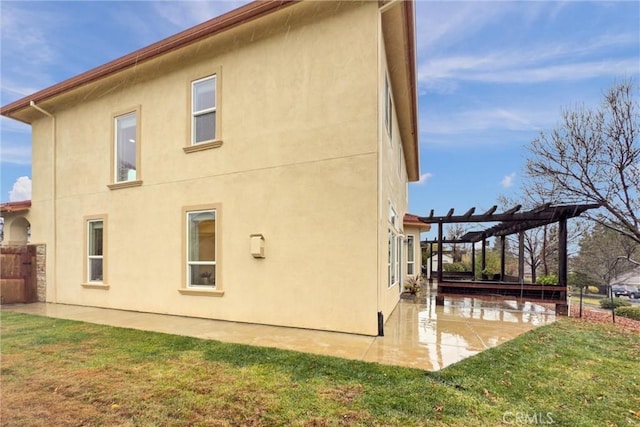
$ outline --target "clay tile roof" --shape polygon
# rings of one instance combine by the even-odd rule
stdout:
[[[421,231],[429,231],[431,227],[430,228],[430,224],[427,224],[419,220],[417,215],[409,214],[411,213],[407,213],[404,215],[403,222],[404,226],[410,226],[417,227],[421,228]]]
[[[28,211],[31,206],[31,200],[22,201],[10,202],[0,204],[0,212],[13,212]]]

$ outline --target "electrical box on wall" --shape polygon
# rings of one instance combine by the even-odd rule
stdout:
[[[255,258],[264,258],[264,244],[265,240],[263,234],[251,234],[250,237],[250,247],[251,255]]]

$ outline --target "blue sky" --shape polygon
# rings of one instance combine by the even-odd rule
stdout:
[[[561,108],[572,108],[579,104],[596,107],[600,102],[602,93],[617,80],[633,77],[640,81],[640,3],[636,1],[564,2],[539,1],[453,2],[417,1],[416,9],[419,116],[422,180],[410,185],[410,212],[425,216],[432,208],[439,215],[454,207],[459,213],[474,205],[480,210],[494,205],[499,194],[518,197],[527,145],[540,131],[553,128],[559,123]],[[1,20],[1,105],[6,104],[116,58],[239,6],[246,2],[146,1],[125,2],[67,1],[32,2],[3,0],[0,4]],[[30,127],[2,117],[1,122],[1,202],[28,196],[30,177]]]

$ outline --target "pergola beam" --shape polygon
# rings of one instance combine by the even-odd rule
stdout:
[[[442,223],[470,223],[493,222],[512,222],[545,221],[548,223],[558,222],[562,217],[569,218],[576,217],[587,210],[597,208],[601,205],[595,204],[569,205],[559,205],[553,206],[549,204],[545,204],[529,211],[519,212],[522,206],[518,205],[504,212],[495,214],[493,208],[483,214],[476,215],[472,214],[467,215],[469,211],[462,215],[454,215],[454,208],[450,209],[446,216],[439,216],[431,215],[428,217],[418,217],[419,220],[427,224]]]

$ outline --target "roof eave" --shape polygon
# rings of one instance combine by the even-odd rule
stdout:
[[[408,179],[411,182],[419,181],[420,175],[418,132],[417,98],[415,22],[414,0],[391,2],[382,12],[383,16],[382,20],[389,70],[389,75],[394,92],[395,107],[398,114],[398,124],[404,150]],[[392,30],[393,26],[392,22],[402,23],[402,32],[398,33]]]
[[[71,78],[15,101],[0,108],[0,115],[8,117],[29,124],[31,122],[14,117],[15,113],[30,107],[31,101],[38,103],[52,98],[87,84],[111,75],[198,41],[255,19],[277,11],[284,7],[297,3],[300,0],[278,0],[262,1],[258,0],[236,9],[138,50]]]

